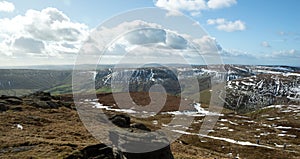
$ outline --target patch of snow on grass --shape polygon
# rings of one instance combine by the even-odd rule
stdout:
[[[279,126],[278,126],[274,128],[278,129],[292,129],[292,127]]]
[[[17,129],[23,130],[23,126],[20,124],[15,125],[17,126]]]

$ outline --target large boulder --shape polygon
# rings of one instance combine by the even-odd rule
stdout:
[[[60,106],[59,102],[49,101],[31,101],[33,102],[29,102],[29,105],[33,106],[37,108],[48,109],[56,109],[60,107]]]
[[[169,145],[165,147],[155,151],[144,153],[123,153],[126,158],[129,159],[174,159],[174,158],[171,151],[170,147]]]
[[[112,148],[109,147],[104,144],[96,144],[98,145],[94,145],[88,146],[83,149],[79,151],[75,152],[64,159],[117,159],[114,154]]]
[[[140,130],[149,131],[150,133],[151,129],[150,129],[143,124],[141,123],[135,123],[130,126],[133,128],[135,128]]]
[[[128,115],[122,114],[117,114],[119,115],[115,115],[108,119],[111,120],[112,123],[119,127],[126,128],[130,127],[130,117]]]
[[[65,159],[174,159],[171,151],[169,142],[165,135],[161,132],[149,132],[152,131],[143,124],[135,123],[130,125],[130,116],[123,114],[117,114],[109,118],[114,124],[121,128],[115,130],[109,131],[109,138],[112,143],[116,149],[113,149],[103,144],[92,145],[85,148],[70,155]]]
[[[115,130],[117,131],[111,131],[110,134],[110,139],[114,145],[118,148],[127,159],[172,159],[174,158],[171,151],[170,146],[170,144],[168,140],[164,134],[158,132],[154,132],[150,133],[148,131],[144,131],[144,133],[136,133],[120,131]]]

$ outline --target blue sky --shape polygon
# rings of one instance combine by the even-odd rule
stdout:
[[[6,66],[13,65],[30,65],[53,64],[73,64],[82,41],[78,37],[83,37],[88,35],[90,31],[105,21],[119,14],[133,9],[147,7],[158,7],[166,9],[179,11],[197,21],[218,44],[223,50],[219,50],[224,62],[224,63],[274,65],[287,65],[300,66],[299,62],[300,56],[300,14],[297,12],[300,5],[300,1],[296,0],[274,0],[270,1],[254,0],[196,0],[196,2],[191,0],[131,0],[127,1],[121,0],[100,1],[64,0],[46,0],[48,1],[34,0],[21,1],[19,0],[10,0],[0,1],[0,25],[5,27],[0,28],[0,65]],[[65,21],[58,26],[53,32],[53,28],[47,28],[43,23],[47,24],[47,21],[42,19],[43,17],[57,12],[62,14]],[[65,34],[59,35],[62,26],[66,29],[75,30],[74,37]],[[36,12],[28,12],[33,9]],[[46,9],[51,8],[56,10]],[[35,35],[35,30],[38,30]],[[49,40],[50,37],[54,38]]]

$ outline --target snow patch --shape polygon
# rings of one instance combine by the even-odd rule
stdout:
[[[207,115],[216,116],[222,116],[224,115],[213,112],[208,111],[203,108],[202,108],[200,103],[194,103],[193,105],[196,110],[196,111],[185,110],[183,111],[176,111],[166,112],[166,114],[179,115],[195,116],[203,116]]]
[[[278,126],[274,128],[278,129],[292,129],[292,127],[279,126]]]
[[[15,125],[17,126],[17,129],[23,130],[23,126],[20,124]]]

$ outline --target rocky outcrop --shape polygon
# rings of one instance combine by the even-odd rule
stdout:
[[[64,159],[121,159],[120,157],[116,157],[119,155],[114,155],[112,148],[109,147],[104,144],[96,144],[98,145],[94,145],[88,146],[83,149],[79,151],[75,152],[69,156]]]
[[[144,153],[124,153],[124,157],[125,155],[127,159],[174,159],[174,158],[171,152],[170,147],[171,146],[167,146],[163,148],[155,151]]]
[[[226,99],[225,108],[231,109],[241,113],[245,113],[257,110],[270,105],[288,105],[299,104],[300,100],[300,87],[299,76],[291,75],[261,74],[259,75],[240,79],[228,82],[226,88]],[[293,98],[290,97],[293,96]]]
[[[126,128],[130,127],[130,117],[128,115],[122,114],[118,114],[120,115],[115,115],[108,119],[112,121],[111,122],[117,126],[124,128]]]
[[[71,107],[70,104],[65,103],[60,101],[59,98],[60,97],[51,96],[51,94],[47,92],[36,92],[34,93],[23,97],[24,99],[25,104],[38,108],[49,109],[56,109],[63,106],[70,108]]]
[[[0,112],[6,111],[10,108],[9,107],[2,103],[0,103]]]
[[[22,111],[23,107],[26,106],[31,106],[36,108],[49,109],[56,109],[60,107],[64,107],[71,108],[71,104],[66,102],[62,102],[59,98],[60,97],[51,96],[51,94],[46,92],[35,92],[35,93],[20,97],[12,96],[8,96],[4,95],[0,96],[0,112],[3,112],[9,110],[18,111]]]
[[[158,133],[154,132],[150,133],[150,129],[146,127],[146,125],[139,123],[134,123],[130,124],[130,117],[125,114],[116,114],[109,118],[112,122],[112,123],[121,128],[125,131],[112,130],[109,134],[109,138],[112,143],[116,149],[113,149],[103,144],[99,144],[85,147],[84,149],[75,152],[65,159],[172,159],[174,158],[171,151],[168,140],[162,133]]]
[[[132,130],[134,133],[129,132],[111,131],[110,134],[110,139],[115,146],[119,149],[123,156],[124,156],[128,159],[172,159],[174,158],[170,149],[170,144],[165,135],[157,132],[147,133],[145,133],[149,131],[137,130]]]
[[[135,123],[130,126],[133,128],[134,128],[146,131],[152,131],[143,124],[141,123]]]
[[[1,96],[0,97],[0,112],[6,111],[9,110],[21,111],[22,109],[21,105],[23,102],[23,100],[21,98],[13,96],[7,96],[3,95]]]

